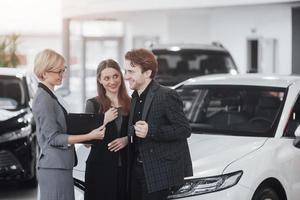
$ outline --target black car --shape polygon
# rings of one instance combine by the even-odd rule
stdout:
[[[236,65],[233,59],[228,50],[225,49],[222,45],[217,43],[210,44],[212,45],[188,44],[166,45],[157,45],[152,47],[152,52],[156,55],[159,67],[158,72],[156,76],[156,80],[161,84],[167,86],[172,86],[177,84],[183,81],[197,76],[209,74],[215,74],[226,73],[237,74],[238,72]]]
[[[26,182],[27,186],[36,186],[37,182],[36,175],[36,159],[38,154],[38,150],[33,117],[30,106],[33,88],[31,84],[31,80],[27,78],[25,71],[9,68],[0,68],[0,183],[15,182]]]

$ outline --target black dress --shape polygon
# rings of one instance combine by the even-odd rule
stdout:
[[[92,144],[90,153],[86,162],[85,183],[85,187],[86,189],[84,197],[85,200],[126,200],[128,195],[127,188],[127,147],[117,152],[112,152],[108,150],[108,144],[115,139],[121,137],[127,136],[128,116],[121,115],[119,114],[118,118],[111,122],[106,125],[106,130],[104,139],[96,142]],[[91,113],[98,113],[99,109],[99,105],[94,97],[88,100],[87,99],[86,112]]]

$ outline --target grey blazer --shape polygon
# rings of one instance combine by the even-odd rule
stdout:
[[[37,138],[40,149],[40,153],[37,165],[37,167],[42,168],[70,169],[72,169],[74,165],[75,158],[74,153],[74,145],[69,145],[67,140],[68,136],[66,130],[67,130],[65,117],[67,113],[63,107],[59,103],[56,96],[52,92],[51,90],[41,83],[39,83],[39,86],[35,95],[32,108],[34,117],[36,124]]]

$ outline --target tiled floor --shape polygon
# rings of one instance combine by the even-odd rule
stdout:
[[[37,198],[37,188],[27,188],[19,186],[13,185],[5,186],[1,185],[0,188],[0,200],[36,200]]]
[[[32,188],[30,189],[22,187],[14,186],[6,186],[0,185],[0,200],[37,200],[37,188]],[[75,200],[82,200],[84,199],[83,192],[75,187]]]

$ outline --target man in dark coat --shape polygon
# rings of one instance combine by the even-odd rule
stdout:
[[[136,49],[126,53],[125,58],[125,78],[129,83],[130,88],[134,90],[132,97],[131,109],[129,117],[128,135],[130,137],[132,153],[131,178],[131,200],[162,200],[166,199],[170,188],[174,186],[179,186],[183,184],[184,177],[192,176],[192,164],[187,139],[191,134],[191,130],[187,119],[183,111],[183,104],[179,96],[176,91],[158,84],[154,79],[156,73],[158,68],[156,59],[153,53],[145,49]]]

